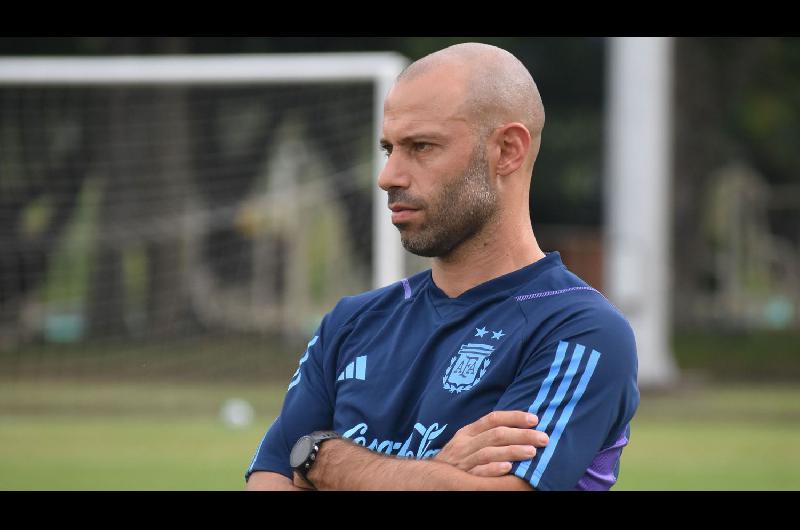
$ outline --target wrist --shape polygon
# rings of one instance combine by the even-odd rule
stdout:
[[[336,473],[328,472],[336,467],[338,463],[342,463],[346,461],[348,451],[355,448],[354,444],[343,438],[329,440],[321,445],[317,453],[315,462],[307,474],[307,478],[315,485],[316,489],[337,489],[338,487],[335,483]]]
[[[315,431],[310,434],[300,437],[295,444],[290,453],[290,466],[299,477],[303,486],[309,486],[316,490],[316,486],[308,475],[315,465],[320,448],[328,441],[337,439],[341,437],[336,431]]]

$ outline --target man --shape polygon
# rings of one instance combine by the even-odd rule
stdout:
[[[470,43],[449,47],[413,63],[401,74],[385,100],[382,145],[389,157],[379,180],[406,250],[433,258],[432,269],[383,288],[344,299],[323,319],[290,383],[281,413],[266,434],[246,474],[248,489],[498,489],[608,489],[616,481],[621,450],[628,442],[629,424],[638,405],[636,342],[627,321],[604,297],[566,269],[557,252],[543,253],[532,231],[528,201],[532,171],[539,149],[545,114],[537,88],[527,69],[512,54],[492,46]]]

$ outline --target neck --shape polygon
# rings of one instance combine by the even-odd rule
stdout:
[[[520,269],[537,261],[546,256],[537,243],[529,219],[513,222],[508,219],[499,219],[494,223],[488,225],[480,232],[454,249],[447,255],[434,258],[432,265],[433,280],[437,287],[453,299],[468,290],[487,281]]]

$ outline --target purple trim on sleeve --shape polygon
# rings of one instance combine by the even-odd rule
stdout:
[[[587,286],[579,286],[553,291],[549,291],[530,294],[514,297],[518,301],[522,301],[539,298],[563,294],[569,292],[579,290],[588,290],[600,293],[595,289],[591,287]]]
[[[616,483],[617,479],[615,472],[623,447],[629,442],[624,433],[611,447],[601,450],[596,456],[584,475],[579,481],[575,489],[583,491],[607,491]]]
[[[404,287],[405,297],[404,299],[408,299],[410,298],[412,293],[408,279],[402,279],[403,287]]]

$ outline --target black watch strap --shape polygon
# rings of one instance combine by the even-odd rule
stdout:
[[[298,439],[294,447],[290,456],[291,464],[293,470],[298,472],[310,485],[316,489],[316,486],[308,479],[308,474],[317,456],[321,444],[327,440],[341,438],[341,435],[335,431],[315,431]]]

